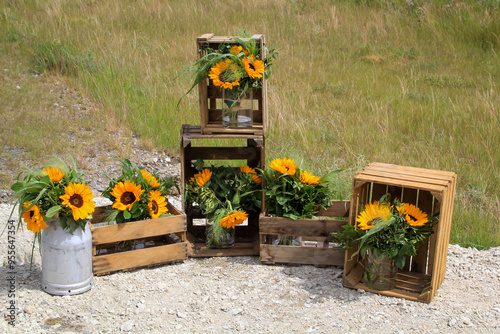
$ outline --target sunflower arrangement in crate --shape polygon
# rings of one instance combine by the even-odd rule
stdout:
[[[343,231],[334,234],[335,238],[346,248],[358,247],[352,258],[358,254],[367,261],[363,278],[364,285],[375,290],[390,290],[395,289],[398,269],[404,269],[407,257],[415,256],[419,245],[427,239],[433,232],[433,225],[437,222],[439,213],[429,216],[415,205],[401,202],[397,199],[391,200],[388,193],[378,200],[366,204],[364,209],[356,218],[357,228],[353,225],[343,225]]]
[[[106,220],[109,222],[115,221],[119,224],[127,222],[158,218],[169,215],[166,196],[169,195],[173,187],[179,189],[175,179],[171,177],[160,178],[156,172],[151,173],[133,164],[126,158],[122,163],[122,173],[117,179],[111,179],[108,187],[104,190],[102,195],[113,202],[112,207],[106,210]]]
[[[277,159],[273,160],[263,174],[265,181],[265,204],[267,216],[288,218],[293,220],[306,219],[312,219],[319,209],[328,207],[332,200],[336,196],[335,183],[335,175],[343,170],[335,170],[328,173],[323,176],[317,176],[310,172],[301,169],[296,165],[294,160],[285,157],[282,159]],[[293,238],[290,236],[281,236],[277,243],[281,245],[293,245]]]
[[[222,92],[222,126],[228,128],[252,127],[253,121],[253,91],[262,87],[264,78],[266,80],[271,76],[271,65],[277,54],[276,50],[269,50],[262,44],[263,50],[252,36],[244,32],[238,37],[231,37],[229,43],[221,43],[216,51],[208,42],[198,51],[204,55],[194,64],[193,68],[182,73],[194,71],[195,77],[192,85],[186,94],[190,93],[200,82],[209,79],[213,85],[220,88]]]
[[[234,246],[235,236],[235,226],[243,223],[249,217],[247,212],[260,210],[262,204],[260,197],[261,190],[260,186],[262,181],[256,170],[247,166],[242,166],[238,169],[225,166],[212,166],[205,168],[203,160],[198,160],[195,165],[199,172],[186,182],[185,197],[186,207],[192,207],[207,217],[208,223],[206,230],[208,248],[229,248]]]

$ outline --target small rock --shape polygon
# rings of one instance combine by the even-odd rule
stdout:
[[[28,273],[25,273],[22,275],[23,279],[26,279],[30,277],[31,273],[30,272],[26,272]]]
[[[36,310],[36,308],[35,307],[30,305],[31,306],[28,306],[24,308],[24,312],[30,314],[35,312]]]
[[[132,321],[128,321],[124,323],[123,323],[120,328],[121,331],[130,331],[132,330],[134,326],[134,322]]]
[[[453,326],[457,323],[457,320],[453,318],[453,319],[450,320],[448,324],[448,326],[452,327]]]
[[[243,312],[243,309],[239,308],[238,308],[231,310],[230,314],[231,313],[233,315],[237,315]]]

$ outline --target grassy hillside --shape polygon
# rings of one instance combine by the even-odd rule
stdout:
[[[499,113],[500,49],[499,1],[399,1],[395,0],[311,1],[300,0],[238,1],[133,1],[57,0],[45,2],[33,1],[3,1],[0,10],[0,52],[2,58],[16,64],[14,71],[20,76],[49,73],[63,77],[102,105],[104,114],[129,128],[155,147],[177,154],[180,125],[199,123],[197,92],[190,94],[176,110],[176,102],[189,89],[192,77],[186,76],[176,77],[196,60],[195,38],[205,32],[232,36],[242,31],[265,34],[268,47],[279,51],[268,86],[270,119],[266,150],[268,159],[286,156],[294,159],[303,167],[320,173],[344,167],[344,188],[347,193],[352,175],[368,163],[374,161],[453,171],[459,176],[451,242],[478,247],[500,246],[500,117]],[[10,136],[11,131],[3,131],[2,149],[16,144],[34,152],[32,158],[41,157],[45,152]],[[46,124],[46,132],[64,124],[55,119]],[[20,99],[17,103],[29,110],[29,103],[36,104],[36,99]],[[10,113],[13,126],[21,126],[21,121]],[[48,145],[56,145],[58,140],[47,138]],[[1,94],[6,106],[10,94]],[[2,114],[8,113],[5,107],[0,106]]]

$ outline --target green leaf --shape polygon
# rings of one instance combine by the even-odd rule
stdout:
[[[127,210],[123,212],[123,215],[125,219],[130,219],[132,217],[131,213]]]
[[[406,257],[404,256],[397,256],[393,258],[397,267],[401,269],[404,267],[405,263],[405,261]]]
[[[46,217],[51,218],[57,214],[62,208],[60,205],[56,205],[47,210],[46,214]]]

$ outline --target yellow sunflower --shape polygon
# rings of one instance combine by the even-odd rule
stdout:
[[[376,200],[375,202],[369,203],[365,206],[365,210],[359,214],[356,220],[359,224],[357,226],[363,230],[370,230],[379,220],[388,221],[392,215],[390,206],[385,203],[378,204],[380,203]]]
[[[62,205],[63,205],[71,209],[74,220],[85,219],[95,210],[95,204],[92,200],[94,196],[91,191],[89,186],[87,186],[83,183],[70,183],[65,189],[65,195],[59,196],[63,200]]]
[[[321,178],[317,176],[315,176],[311,173],[308,173],[308,172],[304,170],[305,171],[300,171],[300,182],[308,184],[318,184]]]
[[[235,228],[235,226],[241,224],[248,218],[248,214],[246,212],[242,211],[235,211],[234,213],[227,215],[221,219],[220,224],[223,228]]]
[[[396,209],[404,216],[406,221],[412,226],[421,226],[425,225],[428,221],[428,217],[427,214],[423,212],[413,204],[404,203]]]
[[[151,187],[155,188],[160,186],[160,184],[154,176],[150,173],[145,170],[140,170],[141,173],[143,178],[144,178]]]
[[[238,55],[243,49],[242,47],[238,45],[235,45],[230,48],[230,53],[234,55]]]
[[[244,68],[247,74],[253,79],[257,79],[261,78],[265,71],[264,63],[260,60],[254,60],[253,54],[249,56],[244,58],[243,59]]]
[[[271,162],[270,165],[271,168],[283,174],[295,175],[296,170],[297,166],[294,164],[294,160],[288,159],[285,156],[284,159],[276,159]]]
[[[237,70],[235,64],[231,65],[231,59],[226,59],[225,61],[221,61],[211,68],[209,75],[210,79],[212,79],[214,85],[227,89],[233,89],[234,86],[240,86],[239,79],[239,75],[237,74]]]
[[[55,167],[48,167],[42,170],[47,175],[48,175],[51,181],[54,182],[59,182],[65,175],[66,174],[59,169]]]
[[[49,226],[45,223],[37,205],[33,205],[30,209],[25,211],[22,215],[23,220],[27,223],[27,229],[33,232],[38,233]],[[31,202],[24,202],[23,207],[27,209],[31,206]]]
[[[110,194],[115,197],[115,201],[112,208],[122,211],[130,210],[135,202],[139,201],[141,196],[144,191],[140,185],[136,185],[133,181],[126,181],[117,183]]]
[[[252,178],[256,185],[260,185],[262,181],[261,177],[259,177],[254,169],[246,165],[244,166],[240,166],[240,171],[246,174],[250,174],[251,178]]]
[[[168,211],[166,198],[162,195],[160,191],[156,190],[150,192],[150,194],[148,206],[150,210],[150,215],[152,219],[155,219],[159,217],[163,214],[166,214]]]
[[[203,169],[203,171],[194,175],[194,179],[199,187],[202,187],[210,180],[212,173],[209,169]]]

